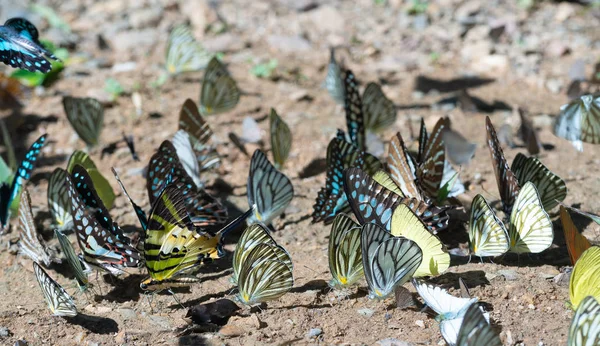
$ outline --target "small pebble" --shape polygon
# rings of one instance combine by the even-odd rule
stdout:
[[[308,338],[314,338],[322,334],[322,329],[318,328],[311,328],[308,334]]]
[[[371,317],[374,313],[375,312],[371,309],[365,308],[357,310],[357,311],[359,314],[367,317]]]
[[[11,335],[12,334],[8,328],[6,327],[0,327],[0,337],[7,337]]]
[[[416,320],[415,322],[415,326],[416,325],[421,328],[425,328],[425,325],[423,320]]]

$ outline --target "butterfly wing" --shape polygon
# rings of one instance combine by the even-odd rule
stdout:
[[[521,120],[521,125],[519,130],[520,136],[524,142],[527,148],[528,152],[532,155],[536,155],[540,153],[542,146],[540,141],[536,130],[531,120],[524,110],[520,108],[517,109]]]
[[[517,253],[538,253],[548,248],[552,244],[553,238],[553,230],[552,223],[549,216],[543,208],[539,196],[535,187],[532,182],[527,182],[521,189],[517,198],[512,212],[510,216],[510,221],[508,233],[510,242],[510,251]]]
[[[54,280],[34,261],[33,266],[35,274],[47,304],[49,308],[55,316],[64,316],[73,317],[77,315],[77,309],[70,295]]]
[[[357,282],[363,275],[363,270],[361,250],[361,227],[346,214],[340,213],[334,219],[329,240],[328,253],[329,266],[332,277],[328,285],[333,288],[341,288],[350,286]]]
[[[92,147],[98,144],[101,131],[102,131],[104,118],[104,108],[100,102],[93,98],[77,98],[69,96],[65,96],[63,99],[63,106],[68,120],[78,135],[88,146]]]
[[[358,83],[353,73],[349,70],[345,70],[344,75],[344,85],[345,91],[344,106],[349,137],[351,143],[361,150],[366,150],[366,137],[364,121],[363,105],[358,88]]]
[[[436,124],[431,134],[428,138],[423,152],[417,168],[416,175],[417,182],[421,189],[430,197],[437,197],[443,177],[445,164],[445,148],[443,140],[443,133],[445,129],[449,128],[449,122],[447,118],[440,118]]]
[[[87,270],[77,255],[68,237],[58,230],[54,230],[55,234],[59,242],[62,252],[74,273],[77,283],[79,287],[82,291],[86,290],[89,284],[88,277],[89,270]]]
[[[508,215],[510,214],[517,195],[519,192],[519,184],[515,174],[511,171],[505,158],[495,130],[488,116],[486,118],[487,140],[494,169],[504,212]]]
[[[167,45],[166,60],[166,69],[170,75],[175,75],[184,72],[198,71],[206,67],[213,54],[205,50],[194,38],[188,26],[184,25],[179,25],[172,29],[170,33]]]
[[[401,134],[398,132],[391,140],[389,144],[387,163],[391,178],[401,190],[406,197],[414,197],[419,199],[423,199],[419,190],[416,184],[416,169],[409,158],[409,154],[404,144]]]
[[[343,104],[345,96],[344,84],[340,67],[336,61],[335,56],[335,49],[331,47],[330,52],[330,60],[328,65],[327,74],[325,81],[325,86],[327,90],[334,100],[339,104]]]
[[[579,232],[572,220],[570,215],[566,208],[560,205],[560,217],[563,228],[566,243],[572,265],[576,263],[578,259],[584,251],[591,247],[589,240],[583,235]]]
[[[275,164],[277,168],[281,169],[288,158],[292,143],[292,135],[288,126],[276,112],[274,109],[271,109],[270,118],[270,129],[271,147]]]
[[[201,114],[206,115],[216,114],[228,111],[234,108],[239,101],[241,93],[234,79],[229,74],[223,65],[214,56],[208,64],[205,75],[203,80],[200,98],[200,110]]]
[[[73,220],[70,211],[70,203],[66,189],[65,183],[65,179],[68,173],[63,168],[56,168],[52,173],[49,179],[47,193],[48,207],[52,216],[53,224],[60,230],[72,229],[73,225]]]
[[[112,208],[114,201],[116,197],[111,185],[98,169],[94,162],[88,154],[79,150],[75,150],[70,157],[67,167],[67,172],[72,173],[75,166],[78,165],[82,166],[86,170],[92,181],[98,196],[104,205],[108,208]]]
[[[29,193],[27,189],[24,189],[21,198],[19,206],[19,234],[20,238],[19,245],[19,251],[29,257],[35,262],[39,262],[44,264],[44,266],[49,267],[52,262],[56,262],[60,263],[60,259],[53,255],[48,248],[38,232],[34,222],[33,214],[31,208],[31,201]]]
[[[171,141],[175,149],[180,162],[187,174],[193,181],[196,186],[201,188],[204,186],[204,182],[201,177],[201,171],[199,162],[192,147],[189,134],[183,130],[178,130]]]
[[[594,297],[596,300],[600,300],[600,247],[596,246],[592,246],[583,253],[574,265],[569,284],[570,297],[571,307],[576,310],[585,297],[590,296]]]
[[[293,198],[294,192],[293,187],[289,178],[275,168],[269,161],[265,154],[261,151],[257,149],[252,156],[248,178],[247,185],[248,202],[250,206],[256,204],[255,214],[246,220],[249,225],[256,222],[261,222],[265,224],[269,224],[278,216],[283,213]]]
[[[561,106],[559,115],[554,124],[554,134],[571,142],[578,151],[583,151],[582,136],[582,120],[587,104],[590,104],[593,99],[592,95],[584,95],[568,104]]]
[[[595,96],[592,100],[588,105],[586,111],[581,120],[581,140],[584,142],[594,144],[600,144],[600,97]]]
[[[568,340],[567,344],[570,346],[592,346],[600,344],[600,305],[596,299],[591,296],[586,296],[581,302],[576,310],[570,325],[568,335]]]
[[[184,130],[189,134],[192,146],[199,162],[201,172],[220,165],[220,158],[218,153],[212,145],[209,145],[209,141],[213,136],[213,132],[206,121],[201,115],[195,102],[190,99],[186,99],[180,112],[179,119],[179,129]]]
[[[440,319],[453,319],[465,313],[469,306],[477,302],[478,298],[462,298],[456,297],[450,294],[443,288],[429,284],[425,281],[421,279],[413,279],[412,282],[417,292],[428,306],[440,316]]]
[[[237,280],[242,266],[246,259],[251,249],[259,244],[264,244],[277,245],[274,239],[270,235],[268,229],[263,225],[259,223],[256,223],[248,226],[239,239],[233,256],[232,263],[233,272],[230,280],[233,284],[237,284]]]
[[[38,31],[32,23],[22,18],[12,18],[7,20],[3,27],[0,27],[0,61],[13,67],[27,70],[31,72],[38,71],[44,73],[48,72],[53,68],[47,59],[60,60],[41,45],[38,39],[39,35]]]
[[[387,98],[378,84],[371,82],[365,88],[362,99],[365,128],[374,132],[379,132],[391,126],[395,123],[397,113],[393,102]]]
[[[513,161],[511,168],[520,184],[524,184],[529,181],[533,183],[538,191],[542,203],[545,210],[549,211],[565,199],[567,194],[567,187],[564,181],[558,176],[552,172],[540,161],[534,157],[527,157],[519,152]]]
[[[144,231],[147,229],[148,221],[147,215],[146,214],[143,209],[136,204],[128,193],[123,184],[118,174],[115,169],[111,167],[114,176],[121,188],[126,197],[128,198],[137,216],[141,226]]]
[[[444,247],[439,238],[428,231],[426,226],[410,208],[404,204],[400,204],[393,212],[390,231],[392,235],[405,237],[415,242],[421,248],[423,260],[414,275],[415,277],[437,275],[443,272],[449,267],[450,261],[450,256],[444,251]]]
[[[478,345],[495,346],[501,346],[503,345],[498,335],[487,321],[480,307],[473,303],[467,310],[462,321],[458,334],[456,345],[459,346],[474,346]]]
[[[469,235],[469,241],[471,252],[477,256],[498,256],[507,252],[509,247],[509,240],[506,228],[500,219],[494,213],[483,196],[479,194],[473,199],[471,207]]]

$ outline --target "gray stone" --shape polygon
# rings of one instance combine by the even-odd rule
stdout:
[[[387,338],[385,339],[384,339],[377,341],[377,345],[382,346],[413,346],[414,344],[403,341],[393,338]]]
[[[262,138],[262,131],[257,122],[251,117],[244,117],[242,125],[242,134],[240,137],[244,142],[249,143],[255,143],[259,142]]]
[[[163,330],[171,330],[171,325],[170,321],[166,318],[161,316],[154,315],[150,315],[146,317],[152,324],[159,327]]]
[[[12,335],[11,331],[6,327],[0,327],[0,337],[10,337],[8,336]]]
[[[244,48],[244,42],[240,35],[235,35],[231,33],[225,33],[214,37],[208,38],[202,41],[202,45],[209,51],[214,52],[223,52],[236,51],[240,50]]]
[[[122,309],[118,309],[118,311],[123,319],[126,320],[130,320],[135,319],[137,318],[137,314],[133,309],[129,309],[123,308]]]
[[[163,13],[163,9],[157,6],[152,6],[152,7],[144,9],[137,10],[130,13],[129,20],[132,27],[136,29],[140,29],[148,27],[155,27],[161,20]]]
[[[307,335],[308,338],[314,338],[322,334],[322,329],[318,328],[314,328],[310,329]]]
[[[267,42],[272,48],[280,51],[285,53],[304,52],[310,50],[311,46],[309,42],[305,39],[299,36],[290,36],[276,35],[272,35],[267,38]]]
[[[500,270],[496,273],[503,276],[508,281],[512,281],[517,280],[518,276],[518,274],[513,270]]]

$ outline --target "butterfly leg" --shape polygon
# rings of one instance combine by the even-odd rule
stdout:
[[[178,304],[184,309],[186,308],[184,307],[179,299],[174,292],[170,289],[168,289],[167,292],[171,294],[173,298],[176,302]]]

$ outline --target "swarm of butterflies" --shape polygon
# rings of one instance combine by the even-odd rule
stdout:
[[[50,176],[47,195],[56,235],[63,257],[43,240],[35,226],[30,197],[26,186],[48,136],[43,134],[30,148],[10,181],[0,185],[0,220],[3,233],[10,227],[10,205],[18,200],[19,251],[33,260],[34,271],[50,310],[57,316],[76,316],[78,312],[72,297],[43,268],[64,260],[71,266],[81,292],[91,286],[88,277],[92,269],[119,277],[133,269],[145,267],[149,276],[139,284],[144,291],[168,290],[198,282],[197,271],[203,265],[224,257],[223,241],[230,231],[247,224],[233,255],[231,283],[237,286],[237,301],[251,306],[284,296],[294,285],[292,256],[273,238],[273,221],[282,215],[295,194],[290,179],[280,171],[289,155],[292,141],[290,128],[273,109],[269,115],[273,164],[260,149],[251,156],[247,185],[248,210],[227,224],[230,215],[220,200],[205,190],[204,173],[219,166],[221,159],[205,117],[234,109],[242,94],[224,65],[196,42],[186,26],[174,28],[169,39],[166,70],[172,75],[206,68],[198,105],[188,98],[180,110],[178,130],[170,140],[164,140],[149,161],[146,173],[146,187],[151,208],[148,215],[128,194],[114,167],[112,172],[140,221],[141,237],[128,237],[108,213],[116,197],[109,183],[86,152],[76,150],[71,156],[66,168],[57,168]],[[410,281],[424,301],[437,315],[442,335],[449,345],[502,345],[500,338],[489,322],[489,315],[473,296],[455,297],[442,288],[429,283],[425,278],[442,274],[450,265],[450,256],[437,234],[448,229],[451,212],[457,208],[453,198],[466,190],[446,157],[445,139],[450,127],[448,118],[440,118],[430,134],[421,120],[418,150],[414,155],[399,132],[390,139],[385,164],[368,152],[368,137],[396,123],[396,109],[377,83],[369,83],[361,96],[355,74],[337,64],[332,48],[325,85],[334,100],[344,106],[348,132],[339,130],[327,147],[327,169],[325,186],[319,191],[312,213],[313,222],[332,223],[328,251],[332,289],[347,290],[365,278],[370,298],[381,300],[395,294],[397,301],[409,293],[402,285]],[[487,141],[502,203],[502,211],[495,211],[481,194],[472,200],[468,233],[470,256],[497,257],[508,253],[540,253],[552,245],[554,234],[549,212],[558,205],[572,265],[570,283],[570,305],[575,311],[568,335],[568,345],[595,345],[600,344],[600,247],[592,246],[573,224],[568,209],[562,203],[567,194],[566,183],[536,158],[518,154],[509,167],[491,120],[486,118]],[[0,53],[0,60],[12,66],[46,72],[47,59],[54,57],[39,45],[37,29],[24,19],[10,19],[0,31],[4,44]],[[585,95],[562,108],[554,129],[556,135],[572,142],[581,151],[583,142],[600,144],[600,97]],[[96,99],[68,97],[62,99],[66,116],[80,138],[91,148],[100,144],[104,108]],[[600,223],[599,216],[572,209]],[[75,250],[68,233],[73,232],[80,251]]]

